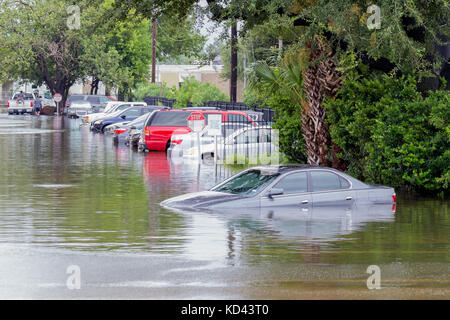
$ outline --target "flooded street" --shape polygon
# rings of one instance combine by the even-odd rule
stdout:
[[[232,174],[228,168],[167,159],[164,153],[139,153],[124,147],[114,147],[111,137],[91,133],[87,127],[79,127],[80,121],[54,117],[8,116],[0,115],[0,298],[39,299],[55,298],[72,299],[337,299],[450,299],[450,224],[449,201],[436,199],[406,199],[399,194],[397,208],[384,208],[380,211],[327,209],[327,215],[336,210],[336,219],[322,218],[318,212],[262,212],[249,212],[245,210],[228,215],[171,211],[158,206],[160,202],[176,195],[208,189]],[[381,274],[381,290],[369,290],[366,283],[369,276],[366,269],[372,265],[380,266]],[[81,272],[81,289],[72,291],[66,286],[69,266],[78,266]]]

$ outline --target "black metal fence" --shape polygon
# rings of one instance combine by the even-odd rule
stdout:
[[[261,113],[261,117],[254,118],[258,121],[261,120],[269,122],[274,122],[275,118],[275,110],[271,109],[272,108],[250,107],[243,103],[234,102],[216,101],[208,101],[203,103],[203,106],[208,107],[214,107],[219,108],[223,110],[251,111],[255,113]],[[176,99],[170,99],[163,97],[148,96],[143,99],[149,105],[161,105],[171,107],[176,103]],[[192,105],[189,101],[187,107],[192,107]]]
[[[275,164],[279,163],[279,146],[278,131],[272,128],[270,122],[266,121],[249,121],[236,117],[236,119],[222,123],[221,134],[217,136],[212,136],[207,127],[197,135],[195,133],[181,137],[181,142],[178,146],[173,145],[174,150],[171,150],[171,156],[183,155],[210,162],[216,157],[217,163],[226,164],[248,165],[267,164]]]
[[[144,98],[144,101],[148,104],[146,105],[162,106],[166,106],[172,108],[176,101],[175,99],[171,99],[164,97],[148,96]]]

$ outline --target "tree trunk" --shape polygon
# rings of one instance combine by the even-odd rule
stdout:
[[[303,109],[302,125],[306,148],[308,163],[313,165],[330,166],[329,153],[330,149],[332,153],[332,166],[345,171],[345,163],[336,155],[343,151],[335,144],[331,143],[328,125],[326,123],[326,109],[323,105],[323,101],[326,96],[333,98],[341,86],[341,74],[337,71],[337,67],[333,60],[333,52],[322,39],[316,38],[315,47],[311,43],[309,47],[311,51],[310,56],[310,65],[304,73],[304,84],[309,106],[308,110]]]
[[[237,100],[237,65],[238,61],[237,42],[237,24],[235,20],[232,24],[231,29],[231,54],[230,87],[230,101],[232,102],[236,102]]]

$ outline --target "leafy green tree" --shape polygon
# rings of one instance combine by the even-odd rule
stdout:
[[[220,89],[209,83],[202,83],[192,77],[190,78],[186,78],[178,91],[174,87],[168,97],[176,99],[176,103],[173,107],[178,108],[187,107],[189,102],[194,106],[202,106],[204,102],[211,101],[226,101],[230,99]]]
[[[39,85],[46,84],[52,93],[62,93],[64,104],[70,88],[77,80],[82,80],[91,75],[98,77],[110,84],[119,82],[124,73],[119,65],[119,53],[115,50],[106,46],[107,38],[107,32],[102,25],[104,11],[102,7],[96,8],[89,6],[89,1],[79,1],[81,27],[71,28],[68,23],[70,16],[67,10],[73,2],[64,0],[46,1],[25,1],[6,0],[1,2],[0,21],[0,31],[1,55],[0,74],[9,79],[22,79]]]
[[[168,96],[169,92],[169,90],[165,85],[165,84],[161,86],[160,84],[153,83],[147,82],[144,82],[137,84],[136,88],[133,93],[133,94],[137,101],[144,101],[144,98],[148,96],[160,96],[164,97]]]

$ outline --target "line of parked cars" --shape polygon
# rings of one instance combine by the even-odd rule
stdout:
[[[220,158],[224,151],[234,152],[242,145],[249,153],[264,150],[279,151],[272,141],[277,137],[270,126],[264,126],[244,111],[231,111],[208,107],[173,109],[160,106],[149,106],[143,102],[111,102],[105,108],[103,112],[87,114],[82,120],[92,131],[112,135],[115,144],[127,144],[135,146],[142,150],[166,152],[172,155],[178,151],[182,157],[198,156],[198,146],[192,147],[194,141],[200,141],[201,158],[214,156],[215,151]],[[357,203],[361,205],[392,204],[394,212],[397,200],[395,190],[389,187],[369,185],[335,169],[315,166],[281,165],[250,168],[222,182],[208,191],[193,193],[166,200],[161,205],[172,208],[188,208],[192,210],[215,209],[260,208],[267,208],[268,212],[273,208],[289,208],[304,209],[321,206],[336,207],[342,206],[352,207]],[[222,116],[221,128],[223,143],[219,146],[213,142],[217,137],[208,136],[208,127],[194,134],[188,125],[188,120],[193,113],[204,115],[206,126],[211,119],[209,115]],[[187,148],[179,148],[186,143]]]
[[[193,113],[201,113],[205,118],[206,128],[200,132],[201,148],[201,155],[202,159],[213,157],[216,149],[220,159],[226,149],[228,153],[245,148],[254,153],[263,150],[277,151],[277,146],[271,143],[274,139],[274,132],[271,127],[261,125],[255,121],[255,112],[248,113],[243,111],[222,110],[214,107],[204,107],[173,109],[161,106],[149,106],[144,102],[121,102],[117,101],[108,103],[103,112],[94,113],[90,112],[79,116],[84,124],[89,126],[93,132],[113,135],[113,141],[117,144],[126,144],[137,148],[141,151],[160,151],[185,157],[189,157],[199,154],[193,151],[196,147],[194,141],[197,136],[188,126],[188,118]],[[208,135],[207,127],[210,115],[222,115],[222,141],[218,148],[214,148],[214,137]],[[85,102],[73,102],[71,105],[78,106]]]

